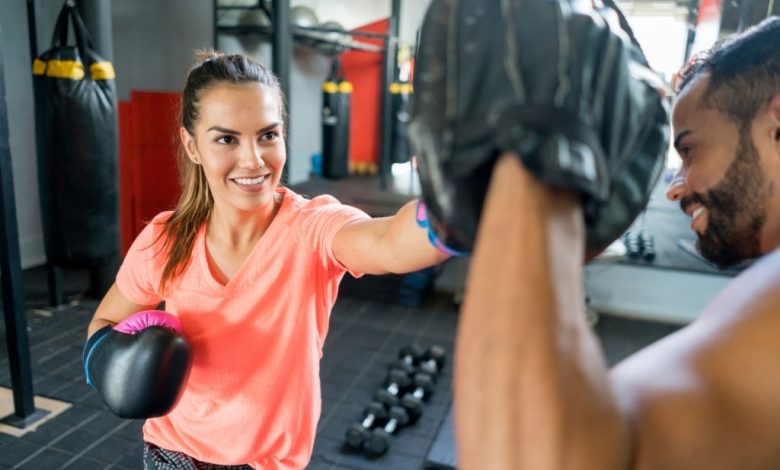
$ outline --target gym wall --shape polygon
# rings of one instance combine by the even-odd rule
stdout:
[[[117,74],[116,86],[119,100],[128,100],[130,90],[181,91],[188,71],[194,60],[192,51],[197,48],[207,48],[212,46],[213,30],[213,6],[211,1],[173,0],[112,1],[113,40],[114,44],[114,64]]]
[[[295,46],[293,50],[294,59],[291,63],[291,75],[290,92],[292,96],[290,112],[292,117],[290,139],[289,182],[293,184],[308,180],[311,170],[311,156],[321,152],[322,143],[321,122],[322,92],[321,87],[330,70],[331,60],[327,57],[308,48]],[[337,20],[345,29],[353,29],[388,17],[390,13],[391,0],[291,0],[291,6],[306,6],[313,10],[320,23]],[[430,0],[404,0],[402,4],[399,35],[402,41],[410,44],[416,41],[417,30]],[[271,50],[269,45],[255,38],[243,36],[220,35],[219,46],[223,51],[248,53],[271,64]],[[243,0],[223,0],[227,4],[232,3],[245,4]]]
[[[8,111],[9,131],[19,236],[21,263],[23,268],[39,265],[45,262],[38,190],[31,63],[28,34],[26,1],[3,2],[0,23],[2,27],[2,44],[5,61],[6,96]],[[36,13],[41,30],[52,31],[61,3],[46,1],[41,3]],[[51,40],[50,32],[47,38],[40,34],[37,40],[39,44],[48,44]]]
[[[193,59],[192,49],[212,46],[213,36],[213,0],[135,0],[112,2],[113,40],[113,63],[117,73],[116,85],[119,100],[127,100],[131,90],[179,91]],[[23,269],[45,263],[38,193],[32,86],[27,21],[26,1],[3,2],[0,24],[2,28],[12,158],[17,206],[21,258]],[[330,60],[324,56],[295,46],[291,73],[292,117],[291,129],[290,182],[295,183],[308,179],[310,171],[310,157],[321,150],[321,85],[330,67]],[[338,19],[347,29],[389,16],[390,0],[353,0],[345,1],[323,0],[292,0],[291,5],[306,5],[313,8],[321,22]],[[36,0],[37,40],[40,51],[51,41],[51,33],[63,0]],[[403,41],[413,43],[428,0],[404,0],[400,20],[400,35]],[[247,46],[223,36],[220,45],[225,51],[240,52]],[[270,65],[270,48],[264,60]]]

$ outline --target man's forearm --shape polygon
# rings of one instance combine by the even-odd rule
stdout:
[[[457,341],[455,381],[455,400],[459,467],[463,469],[551,469],[590,468],[602,470],[627,467],[629,438],[623,421],[618,414],[608,386],[606,369],[596,342],[585,321],[582,287],[582,265],[584,253],[584,230],[578,198],[570,193],[557,192],[539,183],[522,168],[517,158],[504,158],[496,167],[485,204],[462,311]]]

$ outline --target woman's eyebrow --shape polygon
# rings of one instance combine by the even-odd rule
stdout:
[[[208,132],[213,130],[218,132],[235,135],[240,135],[240,132],[230,129],[224,128],[220,126],[212,126],[206,131]]]
[[[262,134],[271,130],[279,126],[280,124],[279,122],[275,122],[258,130],[255,134]]]
[[[212,131],[216,131],[222,133],[234,135],[240,135],[240,132],[230,129],[215,125],[210,127],[206,132]],[[273,129],[279,126],[280,124],[279,122],[275,122],[258,130],[255,134],[261,134]]]

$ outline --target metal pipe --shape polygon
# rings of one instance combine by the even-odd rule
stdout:
[[[291,29],[301,31],[309,31],[330,33],[334,33],[342,35],[357,37],[361,37],[379,39],[385,39],[389,36],[387,34],[368,32],[330,28],[305,26],[295,26]]]
[[[743,0],[740,5],[740,14],[738,26],[737,33],[741,33],[750,26],[753,22],[752,20],[755,1],[753,0]]]
[[[37,38],[37,34],[35,4],[35,0],[27,0],[27,7],[28,29],[29,42],[30,54],[33,60],[37,57],[38,53]]]
[[[396,68],[397,41],[401,4],[401,0],[392,0],[391,13],[388,19],[388,28],[384,56],[384,66],[382,82],[381,109],[381,139],[380,143],[381,147],[379,166],[380,189],[384,191],[388,189],[391,176],[392,152],[392,97],[390,93],[390,86],[394,77]]]
[[[684,64],[688,62],[696,36],[696,19],[698,12],[699,4],[699,0],[690,0],[688,6],[686,23],[687,33],[683,62]]]
[[[64,303],[64,297],[61,282],[61,269],[47,262],[46,267],[48,292],[49,296],[49,305],[53,307],[58,307]],[[39,54],[37,36],[37,23],[36,18],[37,8],[35,0],[27,0],[28,33],[30,50],[31,62],[35,60]],[[42,226],[44,238],[45,252],[50,253],[49,244],[50,236],[46,214],[48,211],[42,209],[42,214],[44,218]],[[46,205],[48,186],[44,181],[39,181],[40,193],[42,200],[42,208]],[[38,171],[39,176],[43,175],[45,181],[47,169],[39,168]],[[33,124],[37,127],[37,122]]]
[[[2,228],[0,235],[0,279],[2,285],[2,301],[14,404],[14,414],[2,419],[4,423],[23,428],[40,417],[41,413],[36,414],[33,398],[33,388],[26,316],[26,309],[23,292],[14,188],[13,183],[9,133],[2,48],[0,46],[0,221]]]
[[[77,0],[76,6],[79,13],[92,37],[95,50],[101,57],[111,62],[113,58],[112,23],[111,4],[111,0]]]
[[[283,171],[283,181],[286,181],[288,173],[289,163],[291,156],[289,152],[290,148],[289,141],[291,126],[291,115],[290,76],[290,60],[292,53],[292,41],[290,27],[290,9],[289,0],[273,0],[273,44],[272,53],[273,71],[276,75],[279,81],[282,93],[286,101],[287,117],[285,124],[285,130],[288,137],[285,142],[288,158]]]

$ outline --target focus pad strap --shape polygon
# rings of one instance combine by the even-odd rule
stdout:
[[[548,184],[578,191],[601,202],[606,201],[609,194],[608,180],[609,176],[604,153],[592,126],[572,114],[558,108],[531,105],[508,108],[502,115],[498,126],[504,131],[497,137],[501,148],[517,152],[526,167],[541,180]],[[523,133],[533,134],[533,137],[523,137]]]

